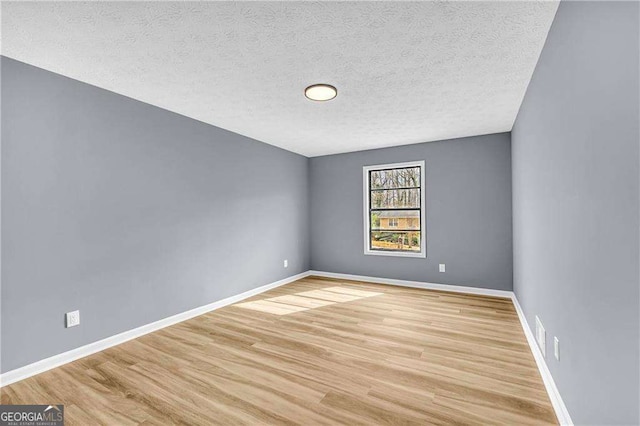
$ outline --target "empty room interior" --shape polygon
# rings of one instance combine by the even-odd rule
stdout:
[[[50,1],[0,3],[0,242],[0,426],[121,425],[640,425],[640,3],[635,1],[523,1],[328,2]]]

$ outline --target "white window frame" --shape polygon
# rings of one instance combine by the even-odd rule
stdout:
[[[364,232],[364,254],[368,255],[402,257],[426,258],[426,221],[425,198],[425,161],[416,161],[375,165],[363,166],[363,200]],[[411,167],[420,167],[420,252],[411,252],[372,250],[370,247],[370,216],[369,205],[370,191],[369,172],[371,171],[398,168],[408,168]]]

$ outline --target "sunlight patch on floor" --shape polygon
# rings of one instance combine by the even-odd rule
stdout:
[[[285,315],[293,313],[335,304],[349,302],[375,296],[382,295],[383,293],[360,290],[346,287],[337,286],[316,290],[306,291],[289,295],[281,296],[260,300],[235,304],[236,307],[264,312],[277,315]]]

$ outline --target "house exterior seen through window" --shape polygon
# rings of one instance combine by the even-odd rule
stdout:
[[[412,162],[363,167],[364,191],[365,254],[412,257],[426,257],[426,249],[424,233],[425,224],[424,209],[425,202],[424,185],[424,161]]]

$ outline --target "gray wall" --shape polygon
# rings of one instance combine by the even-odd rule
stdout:
[[[498,134],[311,158],[310,163],[311,205],[311,247],[312,269],[324,271],[507,290],[512,290],[512,259],[510,134]],[[426,160],[426,231],[427,258],[406,258],[363,255],[363,191],[362,166],[407,161]],[[438,273],[438,263],[446,263],[446,273]]]
[[[639,424],[639,381],[639,171],[639,3],[589,2],[570,2],[562,1],[512,132],[514,253],[514,290],[530,325],[534,325],[534,315],[539,315],[547,331],[547,363],[574,422],[578,424]],[[559,336],[561,351],[560,362],[553,357],[553,336]]]
[[[260,286],[309,269],[308,234],[308,159],[215,127],[3,57],[2,76],[2,371],[7,371],[126,330]],[[67,330],[63,325],[65,311],[81,310],[81,325]],[[289,269],[282,268],[284,258],[289,259]]]

